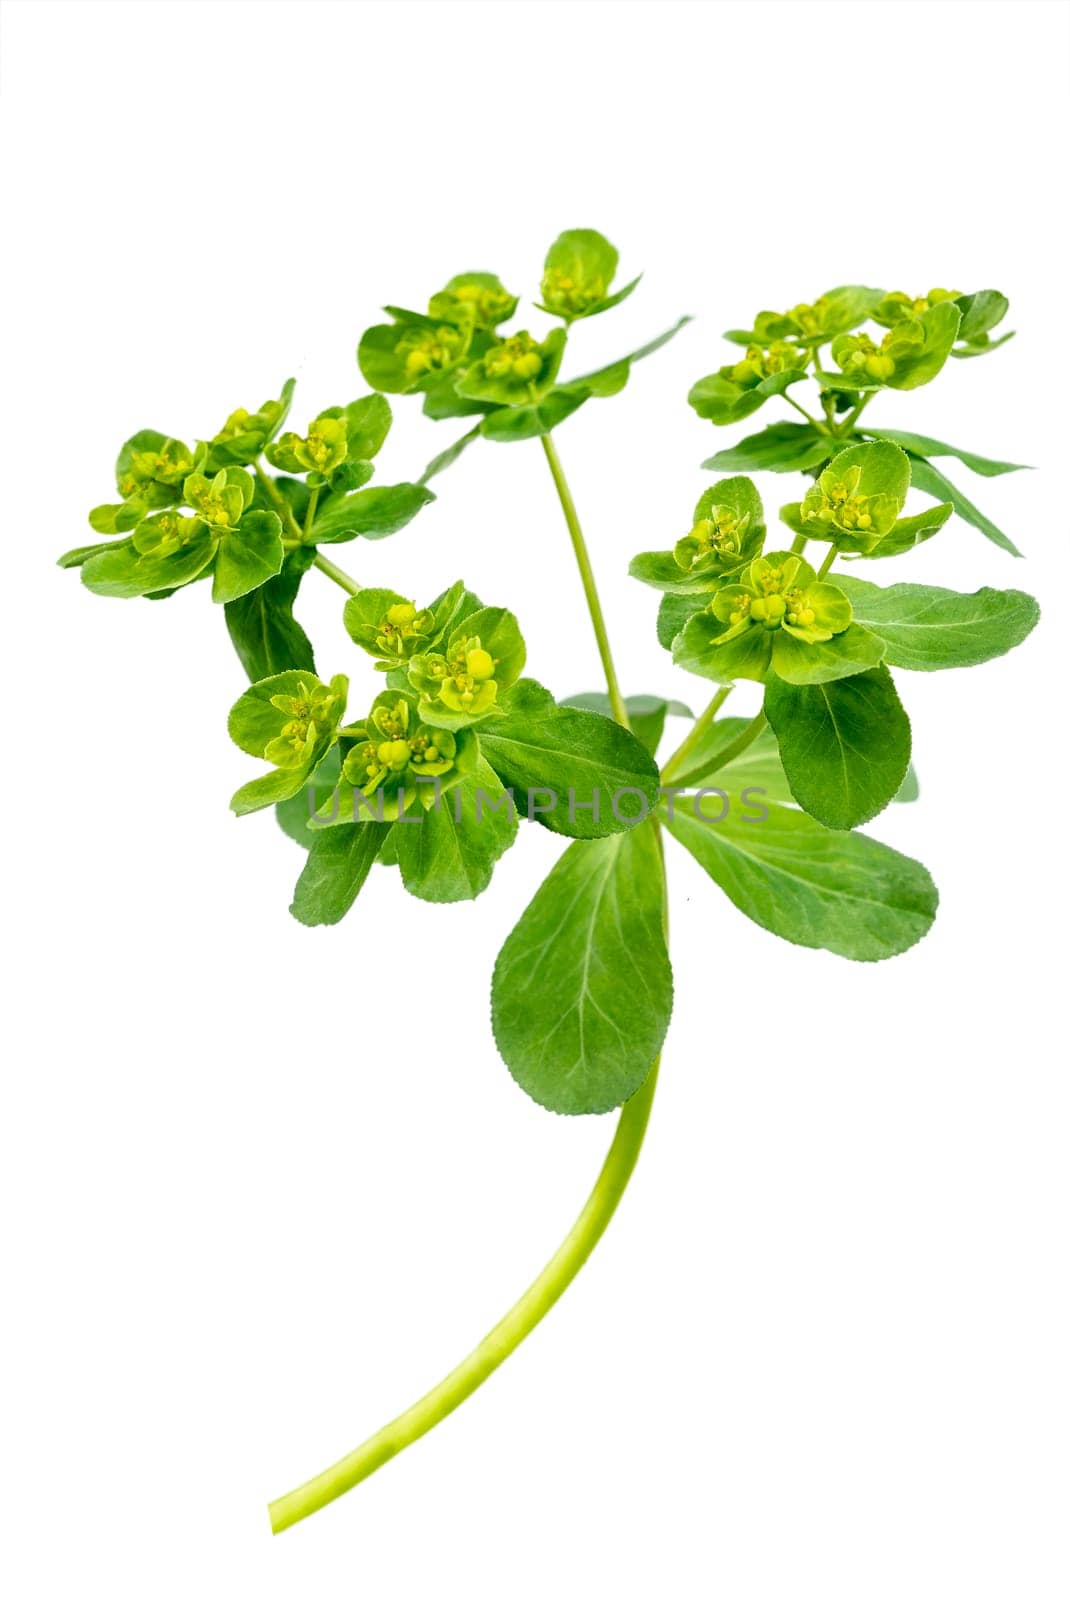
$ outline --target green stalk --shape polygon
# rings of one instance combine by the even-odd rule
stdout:
[[[627,729],[631,725],[619,686],[592,566],[572,496],[551,433],[540,436],[569,532],[597,644],[614,719]]]
[[[291,536],[298,545],[304,542],[303,533],[294,516],[291,506],[279,490],[273,479],[264,471],[258,461],[254,465],[255,474],[264,491],[272,501],[283,524],[289,528]]]
[[[437,1425],[488,1379],[547,1314],[579,1272],[609,1225],[636,1165],[646,1131],[658,1077],[659,1057],[639,1090],[622,1107],[613,1140],[591,1194],[568,1235],[546,1266],[509,1312],[443,1381],[348,1455],[300,1487],[271,1503],[269,1510],[273,1533],[280,1533],[344,1494]],[[544,435],[543,444],[570,533],[616,720],[628,728],[627,713],[617,680],[591,563],[572,499],[553,441]],[[315,564],[351,594],[360,588],[329,560],[318,553]],[[667,906],[663,881],[663,910],[667,935]]]
[[[695,721],[688,734],[671,756],[662,770],[661,777],[663,781],[670,782],[686,758],[700,741],[711,724],[730,693],[732,685],[720,689],[713,697],[704,710]]]
[[[564,1242],[521,1298],[461,1364],[416,1403],[326,1471],[269,1505],[273,1533],[280,1533],[345,1493],[433,1428],[483,1384],[545,1316],[579,1272],[607,1228],[636,1165],[647,1126],[659,1068],[656,1060],[644,1084],[622,1109],[611,1147],[589,1198]]]
[[[362,586],[353,579],[341,568],[318,551],[313,564],[340,587],[352,596],[359,594]]]
[[[791,406],[805,418],[808,423],[820,431],[824,431],[823,425],[815,418],[798,402],[785,390],[783,397]]]
[[[309,494],[309,500],[304,523],[304,536],[305,542],[313,543],[311,536],[317,503],[320,492],[320,485],[311,487]]]
[[[715,756],[678,776],[675,781],[681,788],[688,787],[728,764],[749,747],[767,724],[764,711],[760,711],[741,733]]]

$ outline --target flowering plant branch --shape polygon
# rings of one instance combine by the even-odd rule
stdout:
[[[294,382],[254,412],[235,410],[215,435],[190,447],[168,434],[144,429],[124,443],[115,468],[118,499],[89,513],[101,541],[61,557],[96,595],[160,600],[207,579],[250,683],[229,712],[231,738],[264,767],[231,798],[238,816],[269,808],[305,854],[290,911],[304,925],[337,923],[351,910],[374,864],[398,868],[404,890],[425,901],[452,902],[479,896],[525,820],[572,840],[505,942],[492,977],[492,1024],[499,1051],[519,1086],[546,1109],[569,1115],[621,1112],[605,1165],[573,1230],[520,1301],[445,1380],[353,1452],[270,1507],[277,1532],[337,1498],[443,1419],[499,1366],[563,1293],[608,1225],[639,1156],[672,1007],[662,831],[680,841],[738,910],[775,935],[852,960],[879,961],[911,948],[931,927],[938,896],[926,868],[854,830],[892,802],[916,799],[909,723],[890,669],[922,672],[981,664],[1021,643],[1038,620],[1035,601],[1017,590],[968,594],[911,583],[881,586],[844,568],[908,555],[958,515],[1012,555],[1016,548],[932,463],[948,455],[987,477],[1017,469],[920,435],[871,428],[867,407],[886,388],[909,390],[932,381],[948,361],[990,353],[1008,304],[1000,293],[933,290],[921,298],[850,285],[726,335],[744,352],[691,389],[691,406],[716,425],[738,422],[779,396],[804,420],[776,422],[705,463],[722,476],[701,494],[686,531],[665,549],[636,555],[630,571],[662,593],[657,635],[679,666],[717,686],[697,718],[677,699],[623,695],[588,548],[556,445],[556,430],[586,402],[611,397],[688,319],[617,362],[574,378],[561,377],[578,324],[619,304],[639,282],[616,289],[617,251],[598,232],[566,231],[547,254],[537,308],[555,323],[547,333],[502,332],[520,303],[492,273],[456,275],[419,312],[394,307],[361,337],[357,360],[371,393],[287,430]],[[525,673],[526,647],[517,615],[456,582],[435,597],[362,585],[327,553],[340,543],[394,536],[435,499],[428,485],[479,440],[508,444],[539,439],[563,513],[604,673],[606,689],[562,700]],[[313,569],[345,591],[344,624],[371,677],[352,718],[347,674],[323,677],[293,605]],[[413,481],[369,485],[392,423],[388,394],[418,396],[430,420],[465,419],[467,429]],[[805,492],[781,508],[785,548],[775,548],[752,472],[804,472]],[[720,714],[735,684],[760,683],[762,708],[749,720]],[[691,724],[660,770],[656,758],[669,717]],[[811,410],[797,398],[804,381],[817,385]],[[912,489],[937,503],[907,511]]]

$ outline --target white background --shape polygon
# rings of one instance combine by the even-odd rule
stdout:
[[[4,416],[8,975],[3,1113],[3,1576],[12,1597],[322,1597],[726,1596],[726,1600],[1062,1600],[1070,1590],[1066,1529],[1068,1390],[1064,828],[1066,260],[1057,190],[1066,134],[1066,7],[1058,4],[104,4],[6,4],[3,103],[7,201]],[[603,228],[644,283],[623,309],[575,332],[574,372],[638,344],[688,310],[699,319],[614,401],[590,405],[562,431],[561,451],[587,524],[627,689],[704,697],[653,641],[654,596],[625,577],[630,554],[673,542],[706,480],[697,464],[727,439],[689,412],[686,387],[726,358],[719,330],[845,281],[1007,290],[1018,337],[992,360],[953,364],[929,389],[880,401],[883,419],[1045,470],[987,482],[954,474],[1029,554],[1015,563],[958,521],[911,562],[917,581],[1027,586],[1048,620],[1014,656],[973,672],[903,677],[924,798],[881,816],[871,832],[928,862],[944,896],[935,932],[906,958],[869,968],[782,944],[753,927],[672,847],[677,1008],[647,1150],[612,1231],[564,1303],[488,1387],[428,1439],[321,1517],[273,1542],[263,1504],[344,1452],[443,1374],[520,1292],[573,1219],[611,1136],[611,1120],[553,1120],[523,1098],[494,1054],[486,1009],[492,956],[561,846],[528,828],[477,906],[424,907],[380,871],[342,928],[307,932],[286,915],[300,854],[267,817],[235,822],[226,801],[250,769],[224,730],[243,676],[203,586],[163,606],[96,600],[52,563],[109,493],[116,445],[142,425],[196,437],[299,376],[295,422],[364,391],[352,352],[384,300],[417,306],[454,271],[488,268],[531,295],[551,237],[578,225]],[[597,661],[541,452],[535,447],[478,447],[439,482],[440,500],[398,539],[340,552],[359,577],[428,597],[458,575],[521,614],[532,671],[561,694],[598,686]],[[375,686],[343,635],[339,594],[312,575],[300,605],[325,671],[352,670],[360,699]],[[454,433],[401,402],[381,481],[413,476]],[[774,508],[801,480],[764,478]]]

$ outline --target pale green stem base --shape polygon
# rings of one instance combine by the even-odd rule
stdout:
[[[614,1138],[593,1190],[570,1233],[550,1261],[516,1304],[462,1363],[425,1396],[332,1467],[269,1505],[273,1533],[280,1533],[345,1493],[434,1427],[482,1385],[545,1316],[579,1272],[609,1224],[632,1173],[642,1146],[656,1085],[658,1065],[656,1060],[643,1086],[622,1108]]]

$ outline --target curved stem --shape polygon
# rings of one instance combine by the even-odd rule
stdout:
[[[823,425],[815,418],[798,402],[785,390],[783,397],[791,406],[805,418],[808,423],[820,431],[823,431]]]
[[[568,529],[581,579],[602,665],[614,719],[627,729],[630,725],[627,710],[620,690],[592,566],[572,496],[551,433],[541,435],[541,441],[551,472]]]
[[[856,406],[838,429],[838,437],[848,437],[856,425],[862,413],[873,397],[872,391],[861,396]]]
[[[727,765],[739,755],[743,753],[762,731],[766,724],[765,712],[760,710],[754,718],[731,743],[725,746],[714,756],[690,770],[680,774],[676,780],[680,787],[687,787]]]
[[[313,564],[340,587],[346,591],[349,595],[354,596],[360,593],[362,586],[353,579],[341,568],[321,553],[317,553]]]
[[[273,1533],[278,1534],[345,1493],[434,1427],[485,1382],[545,1316],[579,1272],[609,1224],[634,1169],[643,1142],[656,1085],[658,1064],[656,1060],[644,1084],[622,1108],[613,1140],[593,1190],[568,1236],[526,1292],[465,1360],[425,1396],[333,1466],[269,1506]]]
[[[272,478],[264,471],[259,462],[254,462],[254,469],[256,476],[264,491],[271,500],[283,524],[288,528],[293,539],[299,544],[304,542],[303,533],[294,516],[292,508],[280,491]]]
[[[732,685],[720,689],[713,697],[704,710],[695,721],[689,733],[670,757],[661,772],[662,781],[671,781],[687,757],[703,737],[732,690]]]
[[[622,1107],[613,1140],[591,1194],[566,1239],[524,1294],[465,1360],[432,1390],[348,1455],[300,1487],[272,1502],[269,1508],[273,1533],[282,1532],[348,1491],[434,1427],[486,1381],[548,1313],[584,1265],[613,1216],[636,1165],[646,1131],[658,1077],[659,1057],[638,1092]],[[627,728],[627,712],[617,680],[591,564],[572,498],[552,439],[544,435],[543,444],[570,533],[616,719]],[[317,554],[315,564],[349,593],[359,593],[359,586],[324,556]],[[667,902],[662,878],[663,919],[667,938]],[[659,845],[661,832],[654,823]]]

